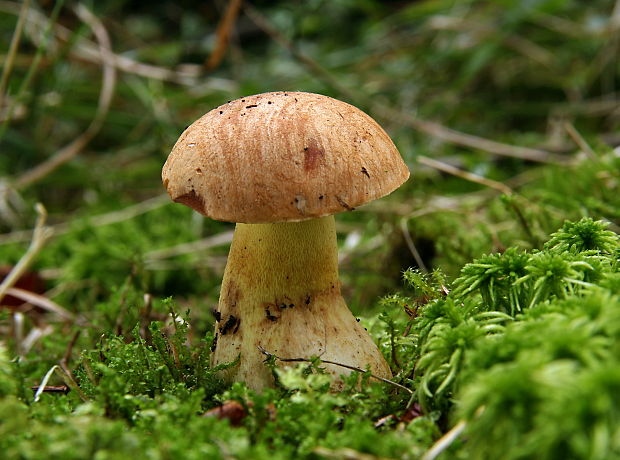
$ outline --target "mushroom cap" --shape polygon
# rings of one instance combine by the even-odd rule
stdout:
[[[213,219],[232,222],[259,223],[305,220],[347,211],[392,192],[408,179],[409,171],[392,141],[382,128],[369,116],[352,105],[326,96],[302,92],[273,92],[244,97],[220,106],[205,114],[186,129],[175,144],[163,168],[162,177],[164,185],[173,200],[184,204]]]

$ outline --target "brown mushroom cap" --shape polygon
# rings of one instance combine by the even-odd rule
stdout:
[[[332,98],[316,94],[300,92],[274,92],[250,96],[232,101],[208,112],[185,130],[176,143],[162,171],[163,184],[174,201],[180,202],[213,219],[232,222],[257,223],[304,220],[346,211],[388,194],[400,186],[409,176],[409,171],[392,141],[382,128],[369,116],[355,107]]]

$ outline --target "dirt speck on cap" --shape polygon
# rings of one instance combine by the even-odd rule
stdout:
[[[324,161],[325,153],[324,149],[315,141],[311,140],[308,144],[308,146],[304,148],[304,169],[307,173],[313,171]]]

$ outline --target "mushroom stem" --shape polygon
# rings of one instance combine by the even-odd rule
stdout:
[[[319,356],[324,359],[362,368],[369,368],[373,374],[387,378],[392,376],[388,365],[368,334],[352,315],[340,293],[335,225],[333,216],[304,221],[261,224],[237,224],[222,284],[216,328],[217,342],[212,358],[214,365],[233,361],[240,355],[240,364],[224,372],[226,379],[245,381],[252,389],[259,390],[274,384],[271,372],[263,363],[264,358],[258,347],[262,347],[284,357],[304,357]],[[333,365],[325,365],[327,371],[335,376],[342,374],[343,369]],[[339,380],[335,380],[334,388],[339,387]]]

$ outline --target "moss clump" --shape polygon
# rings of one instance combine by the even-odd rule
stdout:
[[[620,410],[619,386],[620,304],[617,287],[619,237],[606,229],[604,223],[585,218],[575,222],[566,222],[546,243],[543,250],[530,252],[508,249],[504,253],[484,256],[465,266],[453,284],[454,290],[446,297],[435,298],[422,306],[410,324],[418,356],[414,371],[418,402],[428,411],[439,410],[444,430],[459,420],[468,421],[464,441],[453,444],[449,455],[456,458],[505,459],[530,458],[558,459],[569,458],[616,458],[620,453],[620,444],[616,436]]]

